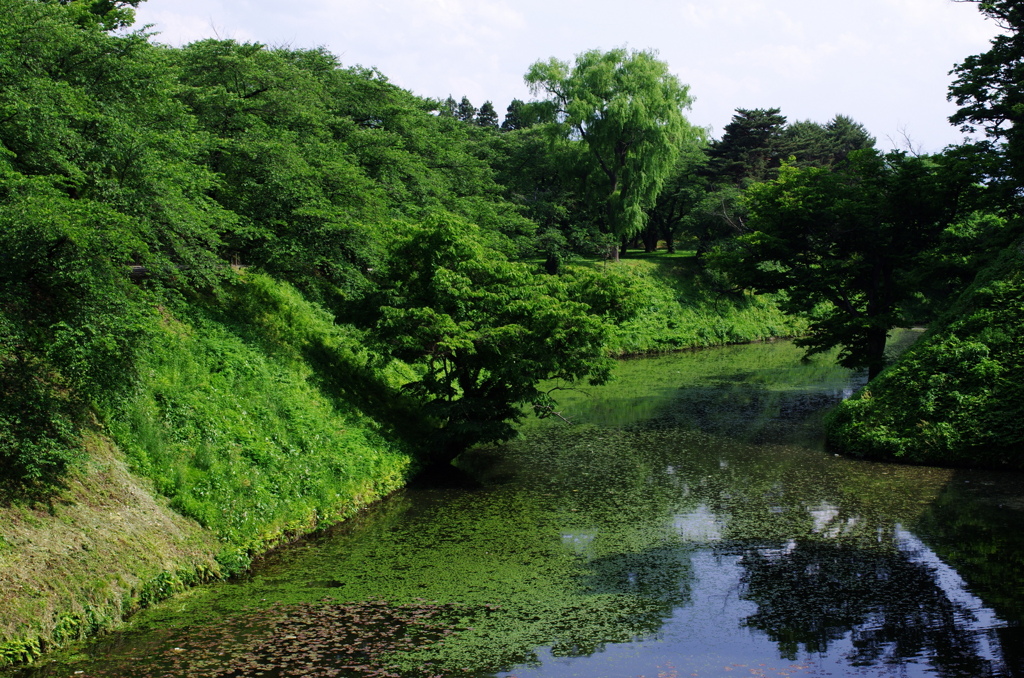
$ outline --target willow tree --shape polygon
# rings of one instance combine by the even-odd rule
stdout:
[[[612,257],[618,259],[618,241],[639,233],[645,225],[646,210],[653,205],[665,181],[671,174],[682,146],[697,143],[703,133],[688,122],[684,114],[693,101],[689,91],[653,52],[618,49],[605,52],[591,50],[578,55],[574,66],[555,58],[533,64],[524,78],[534,95],[545,94],[552,113],[550,129],[561,138],[586,144],[593,166],[590,188],[602,206],[605,225],[616,241],[612,248]]]

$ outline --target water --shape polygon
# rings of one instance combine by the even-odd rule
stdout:
[[[41,676],[349,676],[654,677],[717,676],[1024,676],[1024,481],[1017,475],[887,465],[845,459],[822,450],[821,411],[859,387],[858,376],[822,360],[803,364],[800,350],[782,342],[624,362],[611,386],[558,393],[565,419],[526,424],[521,440],[469,454],[461,463],[480,483],[473,487],[409,488],[345,525],[272,554],[244,579],[197,590],[137,616],[132,627],[24,675]]]

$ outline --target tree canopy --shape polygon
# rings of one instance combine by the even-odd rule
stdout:
[[[545,93],[553,113],[549,128],[559,138],[583,141],[592,165],[591,184],[602,205],[606,230],[618,239],[638,234],[646,222],[646,209],[652,205],[670,173],[683,145],[696,143],[703,135],[683,115],[693,101],[688,90],[652,52],[616,49],[606,52],[592,50],[578,55],[574,65],[554,58],[534,63],[524,77],[534,93]]]
[[[444,458],[465,445],[509,435],[524,406],[548,412],[541,379],[601,379],[607,328],[638,312],[646,300],[612,273],[585,275],[569,261],[639,247],[697,250],[695,269],[723,295],[748,287],[784,293],[788,310],[811,316],[815,331],[802,341],[813,350],[840,343],[844,361],[878,370],[885,329],[911,315],[928,319],[941,300],[952,298],[1014,233],[1013,205],[1022,182],[1017,154],[1017,46],[1010,36],[959,67],[953,88],[962,124],[984,126],[991,140],[931,157],[876,153],[868,131],[848,117],[789,123],[779,108],[740,109],[716,142],[686,120],[691,93],[653,52],[621,48],[535,62],[524,77],[539,99],[510,102],[502,125],[490,100],[477,108],[466,96],[428,99],[399,88],[377,69],[344,65],[330,52],[212,39],[172,49],[129,29],[135,0],[0,0],[0,383],[0,456],[11,474],[38,479],[58,473],[70,462],[91,408],[128,396],[161,309],[216,303],[238,279],[231,270],[255,270],[288,284],[374,348],[369,373],[405,366],[405,393],[427,415],[414,422]],[[982,7],[1013,29],[1020,14],[1012,3],[991,2]],[[999,184],[1010,188],[1002,202],[979,200]],[[717,247],[720,269],[711,269],[702,255]]]
[[[598,383],[607,378],[609,365],[602,350],[609,329],[602,316],[605,311],[600,296],[593,297],[577,279],[538,275],[528,265],[510,260],[488,245],[479,228],[451,214],[440,213],[406,229],[393,250],[374,299],[374,334],[380,350],[422,369],[422,375],[404,388],[425,402],[423,413],[438,426],[428,447],[431,457],[446,464],[471,444],[505,439],[514,433],[512,425],[523,417],[525,404],[543,416],[553,411],[553,401],[540,382],[552,379]]]
[[[908,280],[920,266],[924,255],[952,223],[966,216],[967,204],[958,198],[974,178],[956,171],[956,163],[937,158],[915,157],[899,152],[856,151],[835,168],[783,165],[776,180],[754,185],[745,193],[751,231],[738,237],[734,246],[721,249],[717,260],[739,283],[761,291],[784,293],[784,307],[811,317],[810,335],[796,340],[813,354],[841,345],[840,362],[848,367],[866,367],[873,378],[885,367],[884,352],[888,330],[903,324],[903,304],[918,291]]]

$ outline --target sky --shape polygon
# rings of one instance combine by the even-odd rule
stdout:
[[[985,51],[998,28],[979,13],[974,3],[938,0],[407,0],[146,0],[137,11],[136,27],[151,23],[155,41],[176,46],[209,36],[298,48],[325,47],[347,65],[375,66],[393,83],[426,98],[467,97],[477,106],[490,99],[501,115],[512,99],[534,99],[522,79],[531,64],[552,57],[571,62],[581,51],[621,47],[656,51],[696,98],[687,118],[718,138],[737,108],[779,108],[789,121],[810,120],[823,123],[840,113],[860,122],[876,137],[879,148],[900,148],[929,153],[963,140],[963,135],[946,120],[957,108],[946,100],[951,68],[969,55]]]

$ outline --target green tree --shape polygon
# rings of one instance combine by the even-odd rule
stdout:
[[[961,108],[949,118],[952,123],[960,126],[963,132],[976,132],[979,128],[991,141],[987,150],[1004,163],[995,162],[992,167],[994,178],[1006,185],[1007,199],[1013,199],[1024,185],[1024,80],[1020,77],[1024,66],[1024,42],[1020,33],[1024,25],[1024,7],[1012,0],[969,0],[977,3],[981,12],[999,25],[1003,32],[992,39],[990,49],[982,54],[969,56],[951,71],[957,77],[950,86],[948,97]]]
[[[692,147],[683,150],[672,173],[649,212],[649,222],[643,233],[643,238],[646,252],[653,251],[659,240],[664,240],[669,253],[676,252],[676,241],[681,237],[694,237],[698,231],[696,221],[700,215],[700,206],[708,194],[709,181],[705,171],[708,160],[703,148]]]
[[[774,172],[785,158],[782,140],[782,133],[786,124],[786,119],[777,108],[765,109],[738,109],[724,129],[722,138],[710,144],[708,151],[712,170],[717,176],[728,179],[742,187],[752,182],[763,181],[772,178]]]
[[[604,52],[593,50],[578,55],[574,66],[554,58],[533,64],[524,78],[535,94],[543,92],[555,114],[548,128],[559,138],[583,143],[596,170],[590,175],[591,187],[599,198],[606,229],[617,241],[638,234],[646,223],[646,209],[652,205],[674,166],[682,146],[695,143],[701,138],[701,132],[687,121],[683,113],[692,102],[688,87],[682,84],[652,52],[620,49]],[[616,243],[612,248],[612,256],[618,259],[618,247]]]
[[[106,31],[127,27],[134,23],[134,10],[143,0],[59,0],[60,5],[74,5],[76,21],[81,26],[97,26]]]
[[[765,292],[784,293],[783,307],[811,318],[811,333],[797,342],[814,354],[841,345],[840,363],[849,367],[866,367],[872,378],[882,370],[887,333],[903,321],[901,304],[916,292],[908,283],[925,253],[949,225],[962,216],[963,205],[957,200],[965,183],[973,183],[974,178],[944,171],[941,159],[911,157],[900,153],[880,154],[873,151],[858,151],[835,169],[783,165],[776,180],[751,186],[747,192],[751,232],[740,236],[735,247],[720,249],[716,260],[741,284]]]
[[[497,129],[498,127],[498,115],[490,101],[486,101],[481,106],[479,110],[475,121],[478,126]]]
[[[519,207],[523,215],[536,224],[535,236],[528,255],[545,257],[545,266],[549,273],[559,273],[563,261],[574,253],[598,254],[594,244],[602,238],[595,225],[594,210],[580,187],[584,184],[583,174],[590,169],[580,145],[560,144],[552,145],[545,129],[535,126],[488,136],[486,141],[490,146],[489,160],[495,171],[496,181],[502,186],[504,197]]]
[[[417,367],[421,376],[407,385],[405,390],[424,401],[423,414],[432,422],[433,432],[423,443],[430,460],[445,465],[472,443],[505,439],[514,433],[513,424],[524,416],[523,405],[529,405],[540,415],[551,414],[553,403],[540,382],[550,379],[599,382],[608,376],[608,362],[604,355],[607,326],[599,314],[632,312],[615,307],[600,292],[600,282],[534,274],[528,265],[509,261],[503,254],[487,246],[484,232],[450,213],[439,213],[427,219],[422,226],[410,226],[392,255],[387,270],[379,278],[380,288],[371,305],[377,310],[373,333],[382,351]]]
[[[861,124],[846,116],[837,115],[825,125],[810,121],[797,121],[786,126],[781,133],[781,149],[786,156],[795,158],[796,164],[804,166],[831,166],[841,162],[853,151],[872,149],[876,141]]]
[[[500,128],[504,131],[509,131],[521,129],[527,126],[521,115],[521,110],[525,103],[518,99],[513,99],[506,110],[506,114]]]
[[[447,98],[438,105],[438,111],[441,116],[450,117],[456,117],[458,112],[458,104],[450,94]]]
[[[475,120],[477,112],[476,108],[465,95],[464,95],[458,105],[456,116],[459,120],[468,123],[473,123]]]
[[[738,109],[720,139],[708,147],[708,164],[699,170],[707,179],[706,193],[688,219],[689,227],[697,238],[697,257],[701,257],[715,246],[747,232],[747,207],[741,199],[743,190],[753,184],[774,178],[782,162],[788,160],[796,166],[830,167],[842,161],[853,151],[873,148],[874,140],[862,126],[846,116],[838,115],[826,124],[809,121],[799,121],[788,124],[778,108],[764,109]]]

